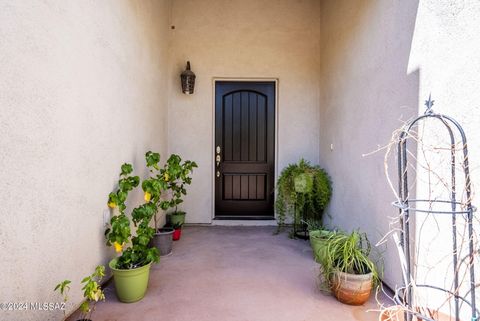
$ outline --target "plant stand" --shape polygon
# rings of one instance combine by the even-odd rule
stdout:
[[[294,206],[294,215],[293,230],[293,234],[295,238],[303,239],[304,240],[308,240],[309,238],[308,226],[307,225],[302,218],[304,217],[304,212],[305,212],[302,208],[302,214],[297,213],[297,206]]]
[[[475,252],[473,240],[474,236],[472,222],[475,209],[471,203],[471,190],[466,136],[462,128],[453,118],[440,114],[434,113],[432,109],[433,103],[430,97],[426,103],[427,109],[425,113],[406,124],[399,135],[397,143],[398,171],[398,200],[392,204],[399,209],[400,227],[399,253],[403,271],[404,285],[396,291],[394,299],[404,313],[404,319],[410,321],[414,319],[432,321],[437,319],[431,309],[422,307],[416,301],[424,293],[431,292],[432,296],[445,295],[455,303],[450,307],[450,314],[453,320],[459,321],[461,316],[470,313],[467,309],[471,311],[471,321],[477,321],[480,315],[475,303],[475,287],[474,256]],[[409,191],[408,170],[413,168],[407,150],[407,142],[417,137],[419,124],[434,121],[441,127],[445,127],[451,148],[449,152],[450,156],[449,168],[450,178],[443,181],[448,182],[445,186],[449,188],[449,199],[441,199],[435,198],[430,195],[430,199],[409,199]],[[451,256],[453,275],[449,276],[453,278],[453,286],[449,289],[427,284],[417,284],[413,275],[418,259],[416,250],[418,245],[411,241],[411,226],[413,221],[419,214],[436,219],[451,217],[451,230],[438,230],[443,239],[451,235],[452,249],[447,249],[447,253],[439,252],[446,257]],[[458,201],[457,194],[462,194],[457,189],[457,182],[456,171],[463,171],[464,196],[462,201]],[[459,144],[464,157],[457,164],[455,147]],[[461,231],[468,235],[464,244],[459,244]],[[465,223],[465,230],[457,229],[460,223]],[[468,282],[462,291],[461,281]],[[423,136],[415,141],[419,144],[423,142]],[[466,271],[459,276],[461,267]],[[439,145],[435,152],[443,149]],[[445,302],[443,308],[449,306]],[[414,148],[419,151],[417,144]],[[433,185],[427,187],[434,189]],[[466,252],[465,256],[460,255]],[[428,184],[432,184],[429,179]]]

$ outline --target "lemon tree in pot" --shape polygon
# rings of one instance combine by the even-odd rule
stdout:
[[[172,248],[174,229],[169,227],[158,228],[158,218],[157,220],[158,209],[166,210],[171,205],[169,201],[162,200],[162,192],[168,188],[168,181],[165,180],[166,176],[162,173],[159,165],[160,159],[160,154],[152,151],[148,151],[145,156],[146,161],[146,165],[152,175],[142,182],[142,188],[144,192],[145,201],[155,203],[157,210],[153,216],[154,222],[155,232],[151,242],[152,245],[156,247],[159,251],[160,256],[164,256],[168,255],[172,252]]]
[[[154,228],[149,226],[150,222],[157,211],[157,205],[149,199],[149,195],[145,195],[145,203],[133,209],[131,213],[131,221],[129,216],[127,216],[125,203],[129,192],[138,186],[140,181],[139,176],[132,176],[133,168],[131,164],[123,164],[121,167],[121,172],[117,190],[109,194],[108,203],[109,207],[114,208],[118,208],[119,214],[112,216],[109,226],[105,232],[108,246],[113,246],[119,256],[110,261],[109,266],[113,272],[116,291],[118,299],[123,302],[134,302],[143,298],[147,289],[151,264],[159,261],[159,256],[158,249],[149,244],[155,232]],[[132,220],[134,229],[134,233],[132,233],[131,222]]]
[[[167,189],[171,192],[171,198],[162,204],[162,208],[174,208],[174,211],[169,214],[169,222],[172,226],[179,225],[183,225],[185,222],[185,218],[186,212],[178,210],[178,205],[183,203],[183,196],[187,195],[186,185],[190,185],[192,181],[191,175],[193,171],[193,169],[198,167],[194,161],[187,160],[182,162],[180,155],[172,154],[167,161],[163,169],[159,171],[167,185]]]
[[[342,303],[353,305],[360,305],[366,302],[370,296],[372,289],[379,284],[379,274],[375,263],[369,257],[371,250],[371,246],[365,233],[361,233],[357,231],[353,231],[352,233],[348,234],[340,232],[330,235],[327,240],[327,246],[325,256],[325,260],[322,264],[322,271],[324,280],[335,296]]]

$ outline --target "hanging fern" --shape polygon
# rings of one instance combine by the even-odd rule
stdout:
[[[298,164],[290,164],[282,170],[277,182],[277,197],[275,205],[278,219],[279,230],[284,226],[287,215],[298,219],[298,221],[312,221],[321,222],[323,213],[331,197],[332,190],[329,176],[325,171],[317,165],[311,165],[308,161],[301,159]],[[294,187],[297,182],[297,189]]]

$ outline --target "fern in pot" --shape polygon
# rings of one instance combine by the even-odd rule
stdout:
[[[359,305],[363,304],[369,299],[372,289],[378,285],[380,280],[378,271],[375,262],[369,257],[371,250],[371,246],[366,234],[354,230],[352,233],[348,234],[340,232],[330,235],[327,240],[325,260],[322,264],[322,271],[324,280],[335,296],[342,303],[353,305]]]
[[[304,222],[315,222],[321,225],[323,213],[329,202],[331,197],[332,191],[330,179],[326,171],[317,165],[312,165],[307,161],[302,159],[296,164],[291,164],[283,169],[277,181],[277,195],[275,205],[277,214],[279,231],[285,225],[286,217],[292,217],[294,222],[294,231],[307,231],[307,226]]]

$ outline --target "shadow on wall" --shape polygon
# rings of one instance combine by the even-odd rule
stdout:
[[[385,150],[377,150],[389,143],[393,131],[401,126],[403,122],[417,115],[419,86],[419,70],[409,71],[408,66],[419,1],[400,2],[364,0],[360,1],[336,0],[324,0],[321,5],[321,85],[320,162],[333,178],[333,197],[328,211],[331,218],[329,224],[347,230],[359,228],[368,233],[372,243],[377,243],[389,229],[390,218],[398,214],[390,204],[394,199],[384,173],[384,160]],[[399,267],[397,253],[393,243],[386,243],[387,249],[381,249],[385,266],[384,280],[391,286],[401,283],[401,271]],[[390,173],[396,188],[396,162],[389,162]]]

